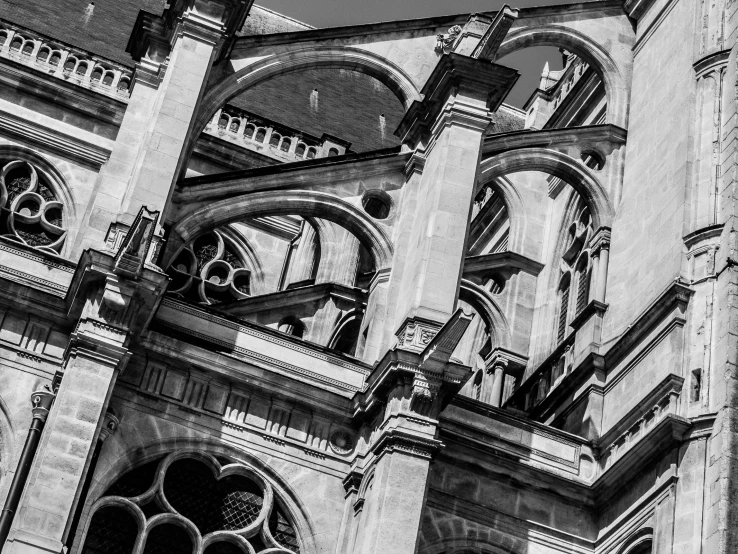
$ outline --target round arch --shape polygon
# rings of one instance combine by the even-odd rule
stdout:
[[[321,47],[307,49],[291,50],[266,57],[248,65],[215,83],[205,94],[200,106],[187,150],[188,154],[194,146],[195,142],[216,111],[234,97],[247,89],[271,78],[288,73],[309,69],[342,69],[360,72],[375,78],[384,84],[398,97],[406,110],[415,101],[421,99],[420,91],[410,77],[399,67],[385,58],[369,51],[343,46],[345,47]]]
[[[463,278],[460,285],[459,298],[473,307],[484,321],[488,328],[493,349],[496,348],[504,348],[509,349],[511,342],[511,336],[508,322],[504,314],[490,293],[483,288]]]
[[[527,148],[507,151],[490,157],[482,162],[480,174],[480,186],[485,185],[494,179],[507,174],[528,171],[540,171],[562,179],[573,187],[584,199],[591,211],[595,229],[602,227],[611,227],[614,216],[614,210],[607,192],[590,170],[578,161],[563,153],[547,148]]]
[[[371,252],[376,269],[382,269],[391,265],[393,248],[390,238],[366,213],[346,201],[324,192],[296,190],[298,191],[269,191],[257,192],[219,201],[190,213],[177,223],[172,229],[169,241],[170,247],[164,260],[165,267],[182,247],[205,231],[247,218],[261,216],[296,215],[321,218],[337,223],[355,235],[359,240]]]
[[[518,50],[533,46],[545,46],[564,47],[577,55],[597,69],[604,83],[607,101],[607,122],[627,129],[628,109],[628,89],[623,75],[617,63],[603,46],[593,40],[582,32],[560,25],[551,24],[514,29],[509,32],[496,54],[495,61]]]

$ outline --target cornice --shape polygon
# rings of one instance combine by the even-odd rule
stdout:
[[[98,169],[108,160],[111,154],[111,150],[82,140],[66,133],[61,133],[36,122],[31,122],[23,118],[4,112],[0,112],[0,130],[25,142],[44,150],[50,150],[68,159],[76,160],[84,165]]]

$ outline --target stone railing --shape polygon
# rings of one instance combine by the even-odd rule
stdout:
[[[127,101],[130,94],[132,73],[131,69],[116,63],[60,43],[4,21],[0,20],[0,58],[9,59],[60,79],[111,97]]]
[[[286,128],[282,125],[278,126],[263,118],[257,117],[232,106],[226,106],[216,112],[212,119],[205,128],[204,132],[250,150],[255,151],[281,162],[292,162],[330,156],[342,155],[346,153],[346,145],[335,143],[324,135],[323,139],[306,135],[296,130]]]

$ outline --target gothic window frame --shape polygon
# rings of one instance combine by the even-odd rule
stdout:
[[[2,214],[0,221],[0,238],[11,243],[19,244],[50,255],[64,257],[71,248],[76,222],[75,206],[71,190],[62,174],[52,163],[33,151],[17,146],[5,145],[0,147],[0,210]],[[36,180],[35,189],[31,190],[33,183],[26,190],[12,196],[7,187],[11,184],[5,182],[10,170],[9,165],[17,163],[24,164],[31,168],[32,181],[34,173]],[[54,234],[58,238],[45,245],[29,244],[18,232],[17,225],[41,225],[45,232]],[[24,202],[18,200],[22,197],[34,200],[38,209],[29,217],[18,214]],[[61,225],[49,222],[46,217],[49,211],[58,209],[62,217],[56,219]],[[44,194],[53,196],[47,199]]]
[[[73,554],[83,554],[96,513],[105,508],[114,507],[127,511],[137,523],[135,545],[131,554],[143,554],[146,550],[146,542],[152,530],[161,525],[174,524],[189,534],[192,544],[192,554],[203,554],[215,543],[226,542],[236,545],[242,553],[308,554],[312,549],[304,532],[304,524],[299,510],[294,509],[287,493],[260,470],[248,462],[223,456],[216,457],[208,452],[185,449],[162,454],[128,467],[111,480],[100,497],[92,503],[86,512],[71,550]],[[186,460],[198,463],[210,470],[214,484],[226,479],[234,478],[249,482],[260,491],[258,510],[243,527],[211,530],[203,534],[201,529],[192,517],[197,515],[197,505],[196,487],[190,498],[196,504],[182,504],[182,498],[175,502],[181,510],[187,508],[188,514],[178,512],[167,495],[167,476],[173,465]],[[142,493],[126,497],[108,493],[129,473],[148,464],[157,463],[156,467],[151,476],[152,482]],[[232,503],[244,503],[244,495],[236,488],[220,500],[227,503],[219,513],[223,519],[217,523],[226,524],[224,510],[233,510]],[[280,528],[283,521],[290,531],[286,535],[293,537],[293,544],[279,543],[285,536]],[[150,505],[155,507],[147,516],[144,510]],[[264,546],[255,551],[252,541]],[[207,514],[211,512],[201,510],[201,514]]]

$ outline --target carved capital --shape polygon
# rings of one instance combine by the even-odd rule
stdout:
[[[593,235],[589,242],[590,246],[590,251],[592,256],[599,256],[601,251],[602,250],[610,250],[611,234],[611,229],[607,227],[600,227]]]
[[[515,374],[522,373],[527,365],[528,359],[527,357],[501,348],[497,348],[488,354],[485,360],[485,369],[487,373],[491,375],[495,373],[496,369],[500,367],[504,370],[506,374]]]
[[[416,352],[420,352],[426,347],[441,328],[441,324],[433,321],[429,321],[416,318],[410,318],[405,321],[397,333],[398,345],[396,347]]]
[[[392,429],[384,432],[372,446],[370,451],[378,458],[388,453],[397,452],[422,458],[430,459],[444,447],[443,443],[438,440],[430,438],[418,436],[407,432],[396,429]]]
[[[118,428],[120,423],[119,418],[114,415],[109,409],[104,416],[103,424],[101,428],[99,436],[99,440],[102,442],[106,441],[110,436],[116,432]]]

